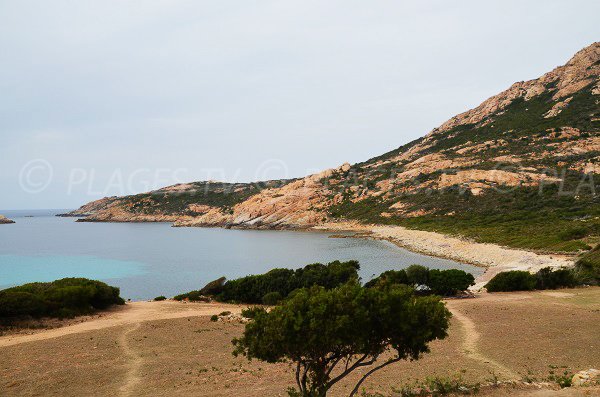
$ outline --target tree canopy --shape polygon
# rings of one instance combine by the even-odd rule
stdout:
[[[450,314],[437,296],[415,296],[411,287],[395,285],[385,289],[363,288],[357,283],[350,283],[338,288],[328,290],[318,286],[296,290],[285,302],[269,311],[259,311],[252,322],[247,324],[243,336],[233,341],[235,348],[234,353],[272,363],[286,361],[295,363],[297,387],[301,396],[325,396],[330,388],[357,368],[371,366],[361,378],[349,396],[355,395],[360,386],[369,375],[381,368],[404,359],[416,360],[424,353],[429,352],[428,343],[433,340],[446,338]],[[385,352],[385,358],[378,360]]]

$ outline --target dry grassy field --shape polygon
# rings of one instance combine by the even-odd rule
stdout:
[[[287,363],[274,365],[232,357],[231,339],[243,332],[242,323],[210,322],[210,315],[226,310],[239,312],[240,307],[220,304],[165,302],[135,302],[104,315],[51,330],[37,330],[27,334],[0,336],[0,396],[249,396],[286,396],[286,388],[293,385],[293,371]],[[454,314],[449,338],[431,344],[431,353],[416,362],[401,362],[375,374],[364,384],[368,392],[393,396],[392,389],[433,376],[461,376],[466,383],[484,383],[499,380],[524,380],[542,382],[552,375],[600,367],[600,287],[568,290],[520,293],[484,294],[474,299],[450,300],[446,303]],[[478,394],[484,396],[599,396],[599,388],[570,388],[557,391],[525,385],[497,387],[485,387]],[[332,389],[331,396],[346,396],[357,375]]]

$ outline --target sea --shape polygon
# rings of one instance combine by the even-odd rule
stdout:
[[[169,297],[202,287],[208,282],[222,276],[232,279],[252,274],[260,274],[274,268],[297,268],[313,263],[325,263],[336,260],[359,260],[361,279],[365,282],[387,270],[398,270],[414,264],[441,269],[458,268],[479,275],[483,270],[470,265],[411,252],[387,241],[359,238],[339,238],[340,233],[308,231],[245,230],[190,227],[176,228],[167,223],[98,223],[76,222],[76,218],[57,217],[56,214],[68,212],[68,208],[52,210],[0,210],[0,214],[14,220],[14,224],[0,225],[0,289],[31,282],[50,281],[66,277],[83,277],[100,280],[120,288],[122,298],[134,300],[148,300],[160,295]]]

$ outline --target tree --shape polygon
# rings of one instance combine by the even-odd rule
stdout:
[[[414,264],[405,269],[407,277],[409,283],[413,285],[426,285],[428,281],[429,270],[426,266],[418,265]]]
[[[456,294],[459,292],[467,290],[471,285],[474,285],[474,276],[471,274],[461,270],[455,269],[441,270],[433,269],[429,271],[428,279],[428,286],[434,294],[447,296]]]
[[[350,394],[354,396],[365,379],[377,370],[404,359],[416,360],[424,353],[429,351],[428,343],[433,340],[446,338],[450,314],[437,296],[416,297],[412,288],[405,286],[391,286],[385,289],[363,288],[356,283],[350,283],[341,287],[329,290],[316,286],[309,289],[299,289],[280,305],[271,310],[257,313],[253,321],[247,324],[243,336],[232,341],[235,347],[234,355],[242,354],[250,359],[254,358],[271,363],[280,362],[295,362],[297,388],[303,397],[325,397],[329,389],[357,368],[372,366],[360,379]],[[391,352],[387,359],[376,362],[384,352]]]

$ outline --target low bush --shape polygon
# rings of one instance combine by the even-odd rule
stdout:
[[[220,277],[219,279],[212,281],[207,284],[199,291],[202,295],[209,296],[214,296],[220,294],[223,290],[224,285],[226,281],[226,277]]]
[[[358,271],[360,267],[358,261],[349,261],[345,262],[335,261],[326,265],[318,263],[308,265],[297,270],[278,268],[261,275],[253,275],[227,281],[223,286],[223,290],[216,297],[219,301],[230,302],[238,302],[254,304],[275,304],[297,289],[311,287],[315,285],[330,289],[337,287],[351,281],[358,281]],[[269,303],[263,302],[266,297]]]
[[[243,309],[241,313],[243,317],[252,319],[256,317],[259,313],[265,312],[267,311],[263,308],[258,306],[255,306],[244,309]]]
[[[471,274],[461,270],[455,269],[441,270],[433,269],[428,272],[428,281],[426,285],[428,286],[433,294],[445,296],[454,295],[466,290],[471,286],[474,285],[474,276]]]
[[[577,286],[579,283],[576,277],[575,272],[571,269],[561,269],[553,270],[548,267],[540,270],[536,273],[536,289],[540,290],[547,289],[553,289]]]
[[[269,306],[273,306],[278,304],[279,303],[283,300],[283,297],[280,292],[276,291],[272,292],[270,292],[264,295],[262,299],[262,303]]]
[[[167,299],[166,297],[161,295],[162,296],[158,296],[154,298],[154,301],[163,301]]]
[[[581,257],[576,263],[574,273],[580,283],[590,285],[600,285],[600,244],[592,250]]]
[[[400,284],[409,285],[408,278],[407,274],[405,270],[391,270],[383,273],[379,276],[371,280],[363,285],[367,288],[376,287],[382,287],[387,285],[391,285]]]
[[[426,285],[428,281],[429,271],[427,267],[415,264],[408,267],[405,270],[407,277],[409,285]]]
[[[216,315],[213,315],[210,317],[210,321],[213,322],[214,322],[218,321],[219,317],[219,316],[215,314]]]
[[[393,271],[387,271],[383,273],[378,277],[366,283],[364,287],[369,288],[375,287],[380,288],[386,288],[395,285],[409,285],[414,287],[421,286],[419,293],[424,294],[430,293],[444,296],[455,295],[468,289],[474,282],[474,276],[462,270],[454,269],[443,270],[431,269],[418,265],[411,265],[406,270]]]
[[[199,290],[195,290],[186,293],[174,296],[174,300],[180,301],[184,300],[195,301],[207,302],[211,300],[210,299],[202,294]]]
[[[490,292],[515,291],[522,291],[567,288],[571,288],[576,286],[582,284],[576,269],[566,269],[562,268],[554,270],[548,267],[540,270],[534,275],[526,271],[511,271],[499,273],[486,284],[485,288]]]
[[[520,291],[527,291],[535,289],[537,281],[536,277],[532,274],[526,271],[510,271],[498,273],[486,284],[485,288],[490,292]]]
[[[119,296],[120,292],[119,288],[110,286],[102,282],[83,278],[64,278],[53,282],[31,283],[6,289],[0,291],[0,319],[7,319],[25,316],[38,317],[48,316],[53,317],[73,317],[79,315],[91,313],[96,310],[105,309],[112,305],[119,304],[124,304],[124,300]]]

